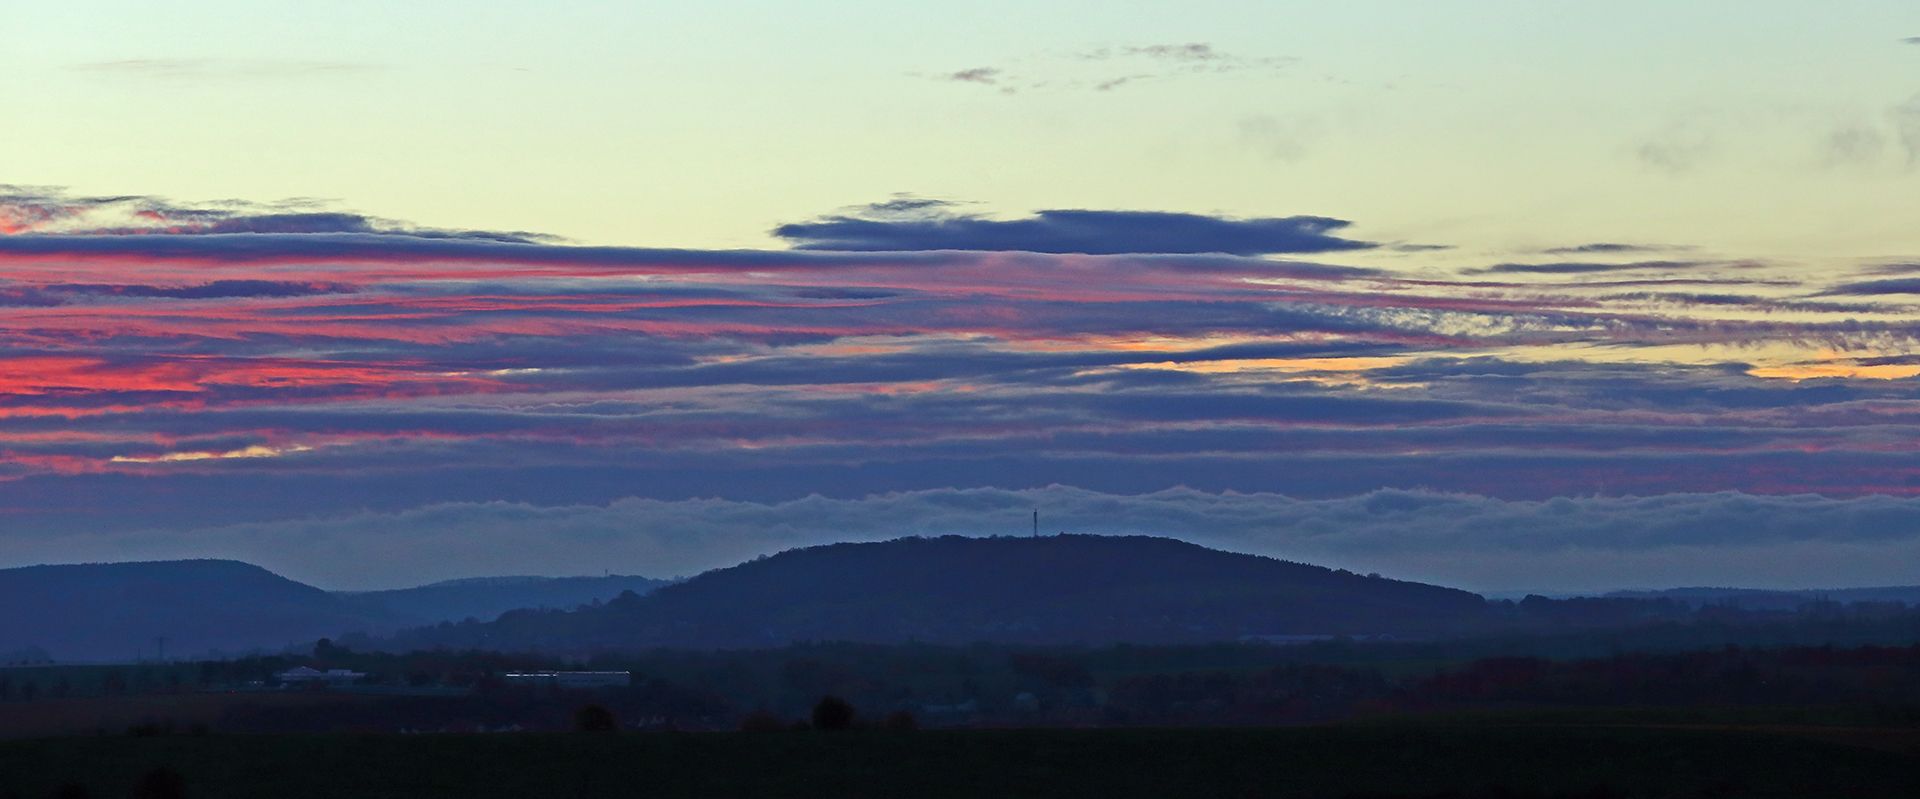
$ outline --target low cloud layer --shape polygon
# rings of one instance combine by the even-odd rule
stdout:
[[[1028,535],[1031,511],[1039,509],[1043,533],[1168,536],[1210,546],[1486,591],[1545,589],[1571,591],[1695,584],[1782,588],[1842,587],[1910,583],[1912,557],[1920,554],[1920,499],[1872,497],[1851,500],[1728,493],[1512,502],[1471,495],[1388,489],[1335,500],[1300,500],[1274,494],[1225,494],[1176,489],[1140,495],[1117,495],[1053,485],[1035,490],[943,489],[844,500],[813,496],[785,502],[619,500],[608,505],[545,507],[497,502],[442,504],[399,512],[206,528],[163,537],[131,533],[65,541],[100,559],[220,556],[258,562],[289,576],[331,588],[393,587],[457,576],[508,573],[584,574],[607,570],[656,576],[687,575],[795,547],[843,541],[876,541],[907,535]],[[0,541],[0,558],[32,559],[33,540]]]
[[[1004,220],[954,213],[948,203],[921,200],[876,204],[851,214],[829,216],[813,222],[785,224],[772,231],[799,249],[853,251],[961,250],[1101,254],[1148,253],[1221,253],[1244,256],[1283,253],[1312,253],[1371,248],[1376,244],[1340,238],[1332,233],[1351,224],[1346,221],[1314,216],[1236,219],[1193,214],[1137,211],[1043,210],[1026,219]]]

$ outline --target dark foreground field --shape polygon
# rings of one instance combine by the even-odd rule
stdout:
[[[1818,731],[1489,724],[1482,721],[1252,729],[967,730],[726,733],[638,733],[93,737],[0,741],[0,794],[50,798],[65,783],[80,783],[92,797],[129,797],[140,774],[162,764],[184,775],[190,797],[566,797],[1188,797],[1493,796],[1832,796],[1911,797],[1920,791],[1920,757],[1904,750],[1908,732],[1855,731],[1855,739],[1820,740]]]

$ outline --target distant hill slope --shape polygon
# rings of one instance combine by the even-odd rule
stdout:
[[[236,653],[256,648],[277,649],[354,629],[393,628],[392,621],[354,607],[323,590],[275,575],[259,567],[231,560],[190,560],[180,561],[38,566],[0,570],[0,652],[41,648],[58,660],[125,660],[156,655],[156,637],[166,637],[166,652],[171,658],[221,650]]]
[[[469,618],[492,620],[506,611],[525,608],[553,608],[569,610],[581,605],[610,600],[627,591],[644,594],[672,582],[636,576],[618,575],[605,577],[572,577],[560,578],[525,576],[474,578],[452,580],[406,589],[358,592],[334,592],[353,606],[375,614],[392,614],[414,624],[435,624],[442,621],[459,621]]]
[[[1691,587],[1649,591],[1614,591],[1604,596],[1636,599],[1669,598],[1686,601],[1693,605],[1731,603],[1751,610],[1794,610],[1804,603],[1822,600],[1847,604],[1857,602],[1902,602],[1912,605],[1920,605],[1920,586],[1890,586],[1865,588],[1785,590]]]
[[[1474,623],[1487,613],[1483,598],[1463,590],[1371,577],[1264,557],[1222,552],[1166,538],[1077,536],[1034,538],[906,538],[883,542],[837,544],[793,550],[704,574],[643,596],[624,596],[602,607],[569,612],[516,611],[488,624],[409,630],[386,643],[393,649],[435,645],[562,649],[665,646],[746,647],[810,640],[1063,643],[1211,641],[1256,634],[1414,634],[1443,632]]]

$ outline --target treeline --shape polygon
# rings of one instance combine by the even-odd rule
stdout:
[[[1331,665],[1286,664],[1251,674],[1221,671],[1142,675],[1115,683],[1103,717],[1111,723],[1162,725],[1231,725],[1303,723],[1368,715],[1455,710],[1564,707],[1848,706],[1869,711],[1873,722],[1920,726],[1920,645],[1904,647],[1798,647],[1782,649],[1726,648],[1668,654],[1632,654],[1566,661],[1526,657],[1491,657],[1427,674],[1387,681],[1378,670]]]
[[[1451,626],[1429,623],[1367,627],[1348,622],[1319,625],[1301,621],[1253,623],[1239,609],[1230,612],[1195,602],[1170,615],[1157,608],[1138,608],[1131,638],[1112,625],[1125,615],[1093,603],[1066,613],[1037,611],[1004,624],[975,618],[974,639],[1032,646],[1122,640],[1165,645],[1197,645],[1210,640],[1260,639],[1319,632],[1329,640],[1355,639],[1422,644],[1453,657],[1472,657],[1496,640],[1504,646],[1555,647],[1541,653],[1561,658],[1603,653],[1624,645],[1639,649],[1672,650],[1724,644],[1784,646],[1831,642],[1858,645],[1903,641],[1920,631],[1920,610],[1899,601],[1805,601],[1793,608],[1743,606],[1734,601],[1691,602],[1678,598],[1581,597],[1558,599],[1532,595],[1520,600],[1486,601],[1470,612],[1458,603],[1448,611]],[[386,639],[351,633],[340,639],[358,649],[397,651],[444,648],[579,651],[665,647],[704,648],[777,645],[789,639],[767,619],[747,614],[742,601],[720,620],[702,619],[706,627],[759,630],[761,641],[753,644],[688,644],[661,630],[681,624],[647,618],[661,605],[700,585],[664,588],[659,596],[623,595],[603,606],[576,610],[530,609],[512,611],[489,623],[472,619],[401,631]],[[834,618],[875,621],[864,633],[857,625],[843,625],[836,635],[798,636],[803,639],[860,640],[887,644],[926,640],[956,644],[957,631],[921,639],[890,626],[901,611],[883,601],[850,603],[834,608]],[[1316,606],[1315,613],[1345,618],[1366,613],[1337,613],[1341,604]],[[1264,598],[1267,604],[1284,604],[1284,599]],[[1342,636],[1337,630],[1365,631]],[[1278,632],[1271,637],[1249,631]]]
[[[70,672],[68,697],[83,683],[100,695],[270,688],[274,674],[296,665],[363,672],[378,685],[459,687],[451,696],[378,696],[308,685],[297,690],[300,701],[237,702],[211,727],[229,732],[550,730],[567,728],[572,713],[586,703],[606,707],[624,728],[735,729],[748,717],[789,725],[806,720],[825,695],[846,700],[863,725],[906,714],[919,726],[1233,726],[1302,724],[1387,714],[1499,708],[1762,706],[1846,706],[1872,709],[1880,723],[1920,724],[1920,646],[1742,647],[1568,659],[1519,656],[1486,657],[1439,667],[1401,663],[1312,662],[1339,649],[1250,645],[1065,647],[1054,648],[808,643],[773,649],[717,651],[667,650],[636,654],[604,653],[578,659],[482,652],[367,653],[327,643],[311,654],[147,667],[97,667],[89,683]],[[630,686],[579,692],[505,682],[505,672],[534,669],[625,671],[632,675]],[[24,696],[18,674],[6,674],[10,699],[45,701],[51,693]]]

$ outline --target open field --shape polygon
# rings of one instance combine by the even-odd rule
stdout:
[[[0,789],[25,797],[50,796],[62,784],[79,781],[95,796],[125,796],[139,774],[159,764],[181,772],[193,797],[626,797],[1255,797],[1428,796],[1450,790],[1473,795],[1500,789],[1534,795],[1729,796],[1909,796],[1920,779],[1920,756],[1768,732],[1698,728],[1412,723],[1253,729],[978,730],[722,733],[512,734],[104,737],[20,740],[0,743]]]
[[[139,724],[164,725],[180,732],[199,725],[218,730],[222,719],[238,708],[257,708],[292,711],[349,705],[366,705],[379,702],[382,697],[337,693],[255,691],[251,692],[199,692],[0,703],[0,738],[24,738],[92,735],[101,734],[118,735]]]

